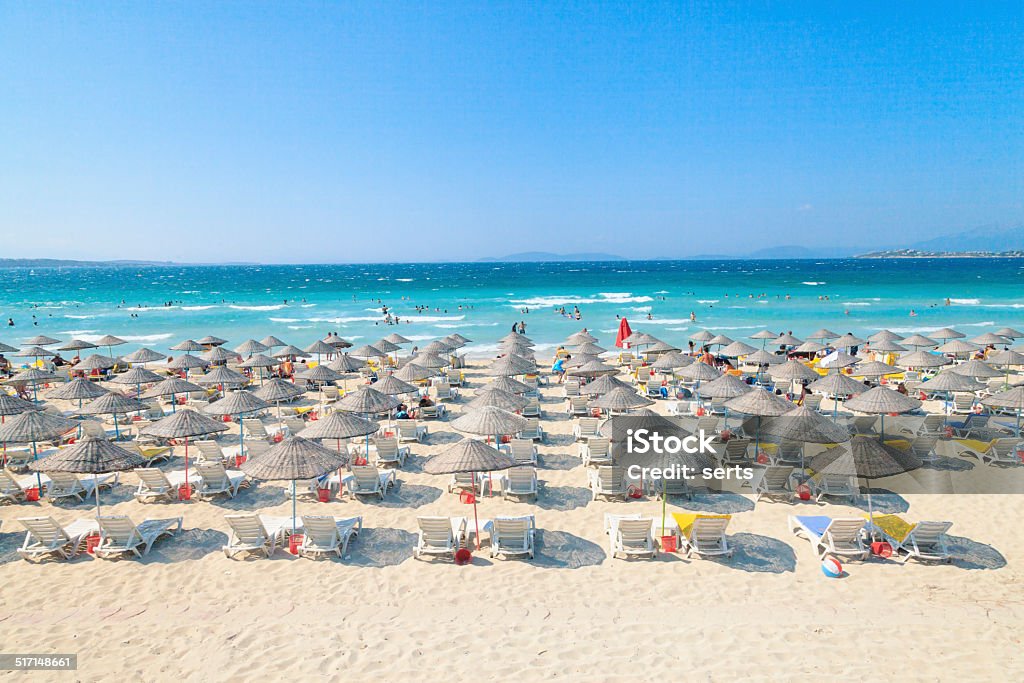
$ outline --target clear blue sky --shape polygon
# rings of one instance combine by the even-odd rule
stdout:
[[[90,3],[3,2],[0,10],[0,256],[330,261],[469,259],[526,250],[603,251],[639,257],[746,251],[779,243],[894,244],[985,224],[1018,225],[1024,218],[1024,2],[999,3],[453,3],[320,3],[174,2]]]

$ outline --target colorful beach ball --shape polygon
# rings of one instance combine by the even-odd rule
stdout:
[[[823,574],[827,577],[832,578],[838,578],[842,576],[843,572],[842,564],[835,558],[830,556],[823,559],[821,566]]]

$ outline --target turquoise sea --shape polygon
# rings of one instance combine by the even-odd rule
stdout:
[[[952,326],[972,335],[1002,326],[1024,327],[1024,259],[921,259],[917,260],[661,261],[581,263],[448,263],[345,265],[280,265],[29,268],[0,269],[0,317],[14,319],[15,327],[0,326],[0,341],[16,346],[29,336],[42,333],[64,340],[74,337],[89,340],[110,333],[133,342],[117,350],[126,353],[142,344],[163,351],[178,341],[214,333],[233,344],[271,334],[302,347],[332,331],[358,343],[370,343],[395,330],[414,340],[428,340],[457,331],[475,341],[468,352],[487,355],[515,321],[523,320],[541,350],[586,325],[607,346],[613,342],[618,315],[627,316],[633,326],[677,344],[701,327],[739,339],[765,327],[802,336],[820,327],[861,334],[885,327],[904,334]],[[397,327],[386,326],[381,309],[385,303],[402,321]],[[555,312],[563,306],[569,311],[578,306],[582,316],[580,323]]]

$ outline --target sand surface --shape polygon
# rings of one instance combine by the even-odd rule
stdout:
[[[472,514],[472,509],[444,490],[448,478],[421,473],[422,460],[460,438],[446,422],[431,422],[428,443],[415,445],[395,493],[382,502],[371,499],[299,503],[299,513],[363,516],[364,529],[343,561],[297,559],[280,550],[272,559],[228,560],[220,550],[228,536],[223,514],[244,509],[290,515],[290,502],[282,485],[261,482],[230,501],[144,505],[132,499],[133,474],[105,497],[104,512],[143,518],[185,516],[182,535],[159,543],[144,560],[99,561],[85,555],[73,561],[32,565],[13,554],[23,535],[15,518],[49,513],[63,523],[92,514],[89,504],[25,504],[0,507],[0,652],[78,652],[78,673],[36,673],[38,680],[225,680],[378,677],[382,680],[610,680],[616,678],[716,681],[890,677],[906,680],[1014,680],[1024,676],[1021,640],[1024,624],[1022,580],[1024,497],[907,495],[891,504],[910,519],[952,520],[957,559],[951,564],[849,562],[845,579],[825,579],[809,543],[790,535],[786,521],[789,514],[864,514],[861,507],[753,503],[753,496],[671,501],[669,510],[700,509],[734,513],[729,532],[738,554],[728,561],[705,560],[662,554],[655,561],[610,559],[601,519],[606,511],[660,515],[660,501],[592,502],[558,386],[542,390],[548,441],[541,446],[541,494],[536,504],[484,497],[480,516],[533,513],[540,528],[536,560],[490,559],[485,547],[471,567],[412,559],[417,514]],[[486,381],[480,368],[470,371],[471,388]],[[7,680],[26,674],[1,672]]]

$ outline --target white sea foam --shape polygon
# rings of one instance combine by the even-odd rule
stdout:
[[[979,305],[981,302],[981,300],[977,298],[951,298],[950,300],[951,304],[958,305]]]
[[[568,295],[551,295],[510,301],[509,305],[514,308],[529,307],[547,307],[598,304],[613,304],[644,303],[654,301],[651,296],[633,296],[629,293],[625,293],[621,296],[604,296],[611,293],[605,293],[595,297],[588,297]]]
[[[827,284],[826,282],[820,281],[822,282],[816,281],[806,281],[801,283],[801,284],[811,286],[817,286]]]
[[[276,323],[294,323],[302,321],[298,318],[290,318],[270,317],[269,320]]]
[[[396,281],[401,282],[412,282],[415,280],[411,278],[396,278]]]
[[[240,305],[232,304],[227,307],[235,310],[258,311],[270,311],[279,310],[286,307],[286,304],[263,305]]]
[[[721,300],[717,299],[710,300],[704,299],[700,300],[698,300],[698,303],[705,304],[712,304],[717,303]]]
[[[872,305],[870,302],[844,302],[841,304],[845,306],[856,307],[868,307]]]
[[[182,310],[191,311],[199,311],[212,309],[219,307],[216,305],[197,305],[193,306],[181,306]]]
[[[65,314],[64,318],[79,320],[92,319],[98,317],[95,315],[81,315]]]
[[[631,307],[631,311],[642,313],[647,313],[652,311],[652,306],[640,306],[638,307]]]

